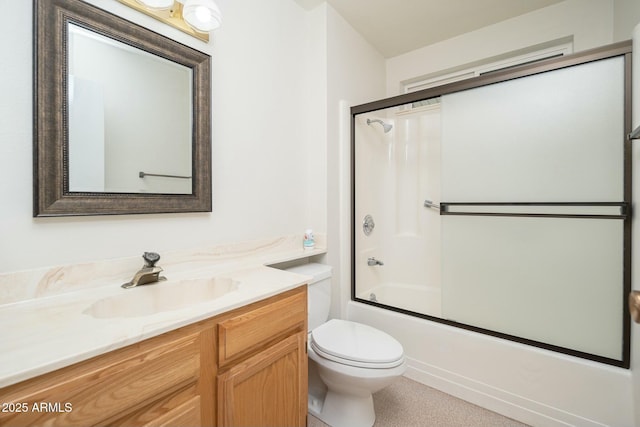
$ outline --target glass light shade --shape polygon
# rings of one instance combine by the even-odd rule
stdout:
[[[168,9],[173,6],[174,2],[174,0],[135,0],[139,3],[140,3],[145,6],[152,9],[157,9],[159,10]]]
[[[217,5],[213,0],[185,0],[183,8],[183,17],[185,21],[197,31],[206,32],[214,30],[220,26],[221,22],[221,13]]]

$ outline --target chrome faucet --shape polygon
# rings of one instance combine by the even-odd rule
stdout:
[[[160,267],[154,264],[160,259],[160,255],[154,252],[144,252],[143,257],[145,262],[142,268],[137,272],[135,274],[131,281],[123,284],[121,286],[126,289],[138,286],[165,280],[166,278],[158,275],[164,270]]]
[[[374,257],[370,257],[367,261],[368,266],[374,266],[378,265],[381,266],[385,264],[382,261],[378,260]]]

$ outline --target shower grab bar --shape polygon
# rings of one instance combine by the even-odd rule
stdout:
[[[159,177],[163,177],[181,179],[190,179],[193,177],[189,176],[170,175],[162,174],[155,174],[143,172],[141,172],[143,171],[139,172],[139,178],[143,178],[147,176]]]
[[[440,211],[441,215],[493,216],[512,217],[535,217],[558,218],[612,219],[621,219],[626,220],[630,215],[630,205],[626,202],[595,202],[591,203],[581,202],[549,202],[545,203],[529,202],[514,202],[510,203],[506,202],[474,202],[464,203],[458,202],[446,203],[442,202]],[[579,213],[575,212],[565,213],[556,212],[554,213],[534,212],[530,211],[510,212],[501,211],[497,212],[488,210],[462,210],[454,211],[458,207],[538,207],[542,206],[551,207],[586,207],[597,208],[618,207],[620,214],[608,213]]]
[[[637,127],[637,128],[628,135],[628,139],[631,140],[640,139],[640,126]]]
[[[441,210],[441,206],[436,204],[430,200],[425,200],[424,203],[424,207],[434,209],[439,211]]]

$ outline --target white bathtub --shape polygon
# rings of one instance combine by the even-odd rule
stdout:
[[[357,296],[361,299],[375,301],[382,304],[418,313],[440,317],[441,315],[441,291],[439,287],[412,284],[398,283],[384,283],[371,288]]]
[[[570,426],[593,427],[634,425],[631,375],[628,370],[573,357],[481,334],[351,300],[347,304],[346,315],[347,319],[373,326],[393,336],[403,345],[408,365],[406,376],[427,385],[533,426]],[[410,285],[386,284],[367,291],[375,293],[381,303],[390,304],[397,299],[407,304],[406,297],[421,298],[429,293]]]

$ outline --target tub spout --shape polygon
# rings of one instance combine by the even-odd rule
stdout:
[[[385,264],[382,261],[378,260],[374,257],[370,257],[367,261],[368,266],[374,266],[378,265],[381,266]]]

